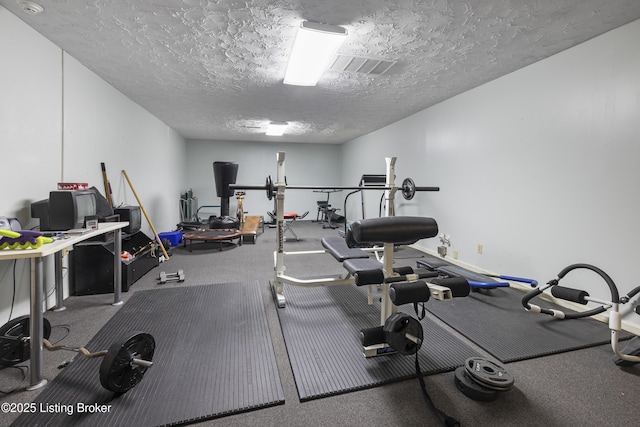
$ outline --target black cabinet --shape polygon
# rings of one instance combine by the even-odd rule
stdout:
[[[70,295],[87,295],[112,293],[114,284],[114,242],[85,241],[75,245],[70,258],[70,267],[71,271],[70,290]],[[122,291],[127,292],[131,285],[152,269],[158,265],[157,249],[150,247],[152,240],[141,231],[131,235],[123,235],[122,244],[122,250],[137,255],[129,261],[122,261]]]

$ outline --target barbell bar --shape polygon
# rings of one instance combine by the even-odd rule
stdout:
[[[64,350],[78,353],[87,358],[92,358],[103,357],[107,355],[109,351],[107,350],[102,350],[95,352],[91,352],[83,347],[78,347],[78,348],[65,345],[55,345],[51,343],[45,338],[43,338],[43,344],[46,349],[50,351]],[[132,356],[130,359],[130,363],[147,368],[152,366],[153,362],[150,360],[146,360],[138,358]]]
[[[136,386],[142,379],[147,369],[154,365],[152,360],[155,349],[155,341],[152,335],[144,332],[134,332],[109,346],[108,350],[92,352],[83,347],[73,347],[65,345],[53,345],[44,337],[43,346],[50,351],[64,350],[78,353],[88,359],[102,357],[103,359],[99,369],[99,377],[101,385],[106,389],[118,393],[124,393]]]
[[[411,178],[404,178],[402,186],[398,187],[380,186],[315,186],[301,186],[285,185],[285,189],[304,190],[347,190],[351,191],[358,190],[390,190],[397,189],[401,190],[403,198],[410,201],[418,191],[439,191],[440,187],[417,187]],[[271,176],[268,176],[264,186],[256,186],[232,184],[228,185],[230,190],[261,190],[266,191],[268,200],[272,200],[276,192],[276,187],[272,180]]]
[[[147,369],[154,365],[152,360],[156,345],[154,337],[148,333],[139,331],[130,333],[110,345],[107,350],[92,352],[83,347],[74,347],[66,345],[54,345],[48,340],[51,332],[51,325],[47,319],[43,317],[43,347],[50,351],[64,350],[77,353],[88,359],[102,357],[103,359],[99,368],[100,382],[105,389],[118,393],[124,393],[137,385],[142,379]],[[11,320],[4,325],[0,326],[0,366],[11,366],[29,359],[30,355],[30,317],[27,315]]]

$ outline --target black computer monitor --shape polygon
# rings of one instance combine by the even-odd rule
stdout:
[[[129,222],[129,226],[124,228],[123,232],[127,234],[134,234],[141,230],[141,210],[139,206],[124,206],[113,209],[115,214],[119,215],[121,221],[125,221]]]
[[[97,202],[95,193],[90,190],[63,191],[51,191],[49,195],[48,208],[49,230],[64,231],[72,229],[83,228],[85,224],[85,217],[97,215]]]

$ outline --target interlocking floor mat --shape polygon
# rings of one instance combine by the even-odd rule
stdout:
[[[123,333],[140,330],[150,333],[155,338],[156,348],[152,366],[138,385],[122,395],[117,395],[101,387],[98,374],[101,359],[87,359],[78,355],[39,395],[35,401],[38,409],[32,413],[24,413],[14,422],[16,426],[82,425],[95,426],[139,426],[182,425],[284,403],[284,395],[278,371],[260,290],[257,282],[247,283],[232,283],[140,291],[136,292],[85,347],[92,351],[107,349],[112,342],[120,339]]]
[[[546,315],[527,312],[520,303],[524,293],[515,289],[507,288],[497,288],[472,293],[467,297],[453,300],[449,306],[437,305],[429,305],[428,310],[457,331],[504,363],[528,359],[605,344],[610,341],[610,332],[607,325],[590,318],[567,320],[558,320]],[[544,301],[534,301],[539,305],[568,312],[566,308]],[[629,338],[630,334],[622,333],[621,338]]]
[[[361,329],[378,326],[380,322],[379,304],[367,305],[366,287],[358,288],[354,286],[298,287],[285,285],[286,307],[277,309],[292,369],[301,401],[305,401],[373,387],[410,378],[415,376],[415,357],[396,354],[367,358],[363,356],[359,335]],[[424,319],[422,323],[424,330],[424,342],[418,354],[423,374],[431,374],[450,371],[463,364],[466,359],[478,355],[474,350],[429,319]],[[447,306],[452,302],[430,301],[425,304]],[[405,311],[413,316],[413,307]]]

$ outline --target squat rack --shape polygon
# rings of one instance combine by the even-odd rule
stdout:
[[[400,191],[404,198],[408,200],[412,199],[416,191],[439,191],[439,187],[416,187],[414,181],[410,178],[406,178],[401,186],[395,185],[395,171],[396,157],[389,157],[385,158],[386,165],[385,186],[299,186],[287,185],[285,178],[285,152],[278,152],[276,157],[277,163],[277,172],[275,184],[268,176],[264,186],[250,186],[233,184],[229,185],[229,190],[266,190],[267,197],[271,200],[275,196],[276,211],[277,245],[274,255],[274,264],[275,275],[273,284],[274,298],[279,308],[284,307],[286,303],[283,287],[284,283],[297,286],[313,286],[346,285],[355,283],[353,278],[348,276],[339,278],[333,277],[317,279],[299,279],[285,274],[285,254],[324,254],[326,250],[291,252],[287,253],[284,249],[284,232],[285,226],[284,213],[285,189],[310,190],[332,189],[339,190],[384,190],[385,209],[384,217],[396,216],[394,202],[396,192]],[[392,275],[393,269],[393,244],[385,244],[382,257],[383,269],[388,275]],[[393,305],[388,298],[383,298],[382,317],[386,319],[393,311]],[[379,251],[381,248],[374,248],[367,251]],[[389,294],[383,288],[383,294]]]

